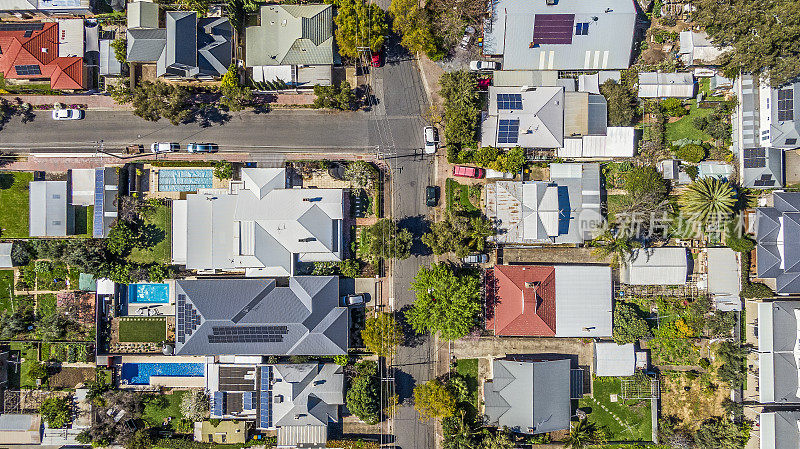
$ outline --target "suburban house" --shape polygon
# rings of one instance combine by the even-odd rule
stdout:
[[[762,411],[759,415],[759,431],[760,449],[794,449],[800,446],[800,411],[786,410],[777,410],[775,411]]]
[[[326,447],[328,423],[339,421],[339,406],[344,405],[344,376],[342,367],[335,364],[306,363],[300,364],[219,364],[208,364],[207,375],[207,387],[211,397],[210,418],[215,419],[252,421],[259,430],[277,430],[278,447]]]
[[[34,181],[29,183],[29,236],[34,237],[63,237],[73,234],[74,216],[73,209],[68,202],[67,181]]]
[[[754,227],[756,242],[757,277],[763,279],[774,279],[775,284],[774,289],[778,295],[786,295],[800,293],[800,192],[775,192],[773,196],[773,207],[760,207],[756,209]]]
[[[81,90],[87,87],[89,79],[84,62],[84,30],[83,19],[62,19],[55,22],[40,23],[28,22],[0,23],[0,72],[9,83],[20,83],[40,81],[49,81],[51,89],[62,90]]]
[[[691,272],[690,261],[691,257],[685,247],[657,247],[655,248],[639,249],[634,251],[629,259],[620,264],[620,282],[631,285],[686,285],[687,277]]]
[[[343,243],[344,191],[340,189],[304,189],[290,188],[285,169],[269,168],[243,168],[240,181],[231,182],[229,189],[200,189],[197,194],[188,194],[185,200],[173,201],[173,228],[172,255],[174,263],[196,270],[244,271],[247,276],[292,276],[297,262],[340,261],[343,256]]]
[[[179,280],[175,281],[176,355],[339,355],[347,353],[349,341],[349,318],[347,308],[339,305],[339,285],[337,276],[303,276],[288,278],[288,286],[279,286],[276,279],[213,279]]]
[[[800,392],[798,391],[800,372],[795,348],[800,335],[798,335],[800,310],[800,301],[775,301],[758,303],[758,351],[759,365],[758,372],[759,382],[758,386],[759,402],[763,404],[800,404]]]
[[[334,49],[333,34],[333,6],[329,4],[317,5],[265,5],[260,8],[260,24],[246,28],[246,41],[245,66],[252,69],[253,80],[257,82],[268,82],[280,80],[294,86],[332,85],[333,65],[337,63],[338,56]]]
[[[40,415],[36,414],[14,414],[4,413],[0,415],[0,444],[7,445],[40,445],[42,442],[42,420]]]
[[[154,78],[161,77],[181,79],[210,79],[220,77],[226,73],[232,60],[232,28],[228,18],[212,17],[199,18],[194,11],[166,11],[165,28],[159,28],[159,9],[158,4],[145,1],[137,1],[129,4],[127,39],[127,61],[132,64],[133,74],[141,78],[146,72]]]
[[[486,271],[485,284],[487,307],[486,329],[498,336],[586,337],[608,337],[612,335],[612,284],[610,267],[598,265],[497,265],[492,269]]]
[[[682,98],[686,99],[694,97],[695,87],[695,83],[694,76],[690,73],[672,73],[650,72],[644,72],[638,74],[638,98]]]
[[[550,164],[550,181],[500,181],[486,185],[485,204],[486,215],[491,220],[498,231],[493,238],[498,244],[580,244],[592,238],[595,232],[604,223],[600,210],[600,166],[596,163]]]
[[[537,434],[561,430],[570,429],[570,418],[572,414],[571,399],[581,397],[583,386],[583,370],[571,369],[572,361],[568,358],[550,360],[534,355],[529,357],[510,356],[506,359],[493,359],[491,379],[483,382],[483,397],[486,415],[489,423],[518,433]]]
[[[44,17],[58,15],[89,16],[93,14],[91,0],[3,0],[0,4],[0,18],[12,17],[26,19],[37,17]]]
[[[625,377],[634,375],[637,364],[637,353],[633,343],[620,345],[614,342],[594,342],[594,354],[593,358],[594,370],[593,375],[600,377]],[[640,350],[641,357],[646,359],[646,353]]]
[[[720,49],[713,44],[705,32],[687,31],[681,31],[679,35],[679,40],[680,44],[679,51],[679,58],[686,67],[698,66],[717,65],[718,59],[727,49]]]
[[[93,238],[106,238],[118,214],[117,205],[117,199],[119,187],[119,178],[118,167],[109,166],[92,169],[70,169],[71,205],[81,207],[93,207],[93,227],[91,231]]]
[[[489,4],[489,17],[484,24],[483,55],[502,56],[503,70],[612,70],[629,68],[637,16],[635,2],[628,0],[577,0],[565,1],[543,0],[498,0]]]
[[[784,151],[800,148],[800,102],[794,103],[794,97],[800,95],[800,80],[777,88],[771,87],[767,81],[760,81],[751,75],[742,75],[735,80],[734,89],[738,99],[733,120],[733,151],[738,154],[741,182],[744,187],[753,188],[776,188],[784,185]]]

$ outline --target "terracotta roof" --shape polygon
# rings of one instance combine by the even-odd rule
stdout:
[[[50,78],[52,89],[83,89],[83,60],[79,57],[69,57],[63,58],[58,56],[59,29],[57,23],[42,23],[41,29],[22,29],[0,30],[0,71],[6,78],[13,79]],[[17,73],[15,67],[23,65],[35,65],[39,66],[41,74],[29,75]]]
[[[487,272],[486,278],[487,316],[487,329],[494,330],[495,335],[512,336],[555,336],[556,316],[555,271],[554,266],[520,266],[498,265]]]

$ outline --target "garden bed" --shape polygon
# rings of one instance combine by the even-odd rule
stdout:
[[[673,372],[663,372],[661,378],[661,415],[666,416],[676,416],[692,430],[696,430],[700,423],[711,417],[726,415],[722,404],[724,399],[730,397],[730,390],[723,384],[719,382],[714,374],[704,374],[698,375],[693,373]]]
[[[472,203],[470,192],[471,186],[460,184],[455,180],[448,178],[446,181],[446,207],[448,211],[452,211],[455,208],[460,208],[467,212],[474,212],[480,210]]]
[[[460,359],[456,361],[456,372],[465,379],[470,395],[470,404],[465,403],[459,404],[460,408],[465,409],[468,415],[474,417],[478,417],[479,403],[479,384],[478,371],[479,359]]]

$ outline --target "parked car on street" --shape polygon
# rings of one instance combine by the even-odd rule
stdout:
[[[211,143],[189,143],[187,146],[187,152],[191,153],[195,153],[204,152],[209,153],[218,151],[219,149],[218,145]]]
[[[479,253],[477,254],[472,254],[468,255],[463,258],[463,262],[469,264],[474,264],[487,263],[489,259],[488,254]]]
[[[432,126],[428,126],[424,128],[423,136],[424,134],[425,145],[424,150],[425,154],[435,154],[437,149],[437,145],[439,141],[437,129]]]
[[[433,207],[437,206],[438,202],[438,188],[435,186],[427,186],[426,189],[426,205],[429,207]]]
[[[175,152],[180,150],[180,143],[159,142],[161,143],[153,143],[151,146],[151,153],[166,153]]]
[[[482,168],[468,166],[456,165],[453,169],[453,175],[459,177],[464,177],[471,178],[480,179],[485,177],[485,170]]]
[[[345,307],[354,306],[359,306],[365,304],[365,298],[363,294],[350,294],[341,298],[341,305]]]
[[[497,69],[497,63],[492,61],[479,61],[471,61],[469,65],[470,70],[474,71],[495,70]]]
[[[84,111],[79,109],[54,109],[52,112],[52,118],[55,120],[79,120],[84,118]]]
[[[372,67],[377,67],[375,68],[381,67],[383,66],[384,58],[384,48],[382,47],[381,49],[377,51],[373,51],[371,54],[371,63]]]

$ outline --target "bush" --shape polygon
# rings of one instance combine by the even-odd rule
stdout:
[[[71,413],[70,412],[70,400],[65,397],[60,397],[50,396],[45,399],[40,406],[39,411],[42,416],[43,420],[47,423],[50,428],[65,428],[70,422]]]
[[[663,114],[669,117],[681,117],[686,115],[689,113],[685,107],[680,99],[676,98],[667,98],[661,102],[661,107]]]
[[[738,252],[743,253],[749,253],[755,248],[756,242],[750,238],[746,236],[740,236],[730,235],[726,240],[726,245],[731,249]]]
[[[334,363],[341,366],[347,366],[349,363],[349,356],[347,355],[338,355],[334,356]]]
[[[376,167],[371,163],[359,160],[359,161],[350,162],[346,167],[343,174],[344,179],[350,181],[355,188],[366,188],[372,185],[372,183],[378,180],[379,173]]]
[[[608,113],[608,125],[613,126],[629,126],[635,117],[636,111],[634,104],[635,99],[630,91],[627,87],[609,79],[600,86],[600,92],[607,99]]]
[[[232,164],[228,161],[223,160],[217,162],[214,164],[213,175],[217,178],[222,180],[227,179],[231,179],[233,176],[233,168]]]
[[[697,163],[701,161],[706,158],[707,154],[706,150],[703,146],[695,144],[687,144],[677,149],[676,154],[677,158],[688,162]]]
[[[373,361],[363,361],[356,364],[357,375],[352,380],[346,395],[346,404],[349,411],[367,424],[373,425],[378,423],[380,406],[379,389],[378,368],[377,363]]]
[[[314,92],[316,97],[313,103],[313,108],[322,108],[344,110],[352,110],[355,105],[355,96],[351,85],[346,81],[342,81],[338,86],[334,85],[328,86],[314,85]]]
[[[646,320],[642,318],[637,308],[633,305],[617,302],[613,314],[613,339],[619,344],[625,344],[632,343],[640,339],[647,340],[653,338],[652,332]]]
[[[705,370],[707,370],[711,365],[710,361],[706,358],[704,357],[699,360],[698,365]]]

